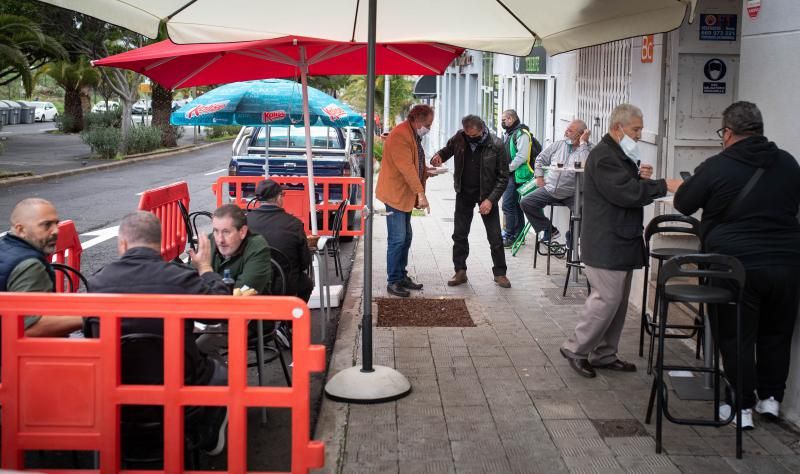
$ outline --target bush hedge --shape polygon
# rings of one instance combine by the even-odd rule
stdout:
[[[146,126],[135,126],[129,130],[126,153],[131,154],[143,153],[155,150],[161,147],[162,132],[158,127]]]
[[[80,135],[83,142],[89,145],[94,153],[105,159],[110,159],[115,157],[119,148],[121,140],[120,129],[111,127],[96,127],[85,129]]]
[[[206,138],[215,139],[232,136],[237,136],[242,126],[235,125],[225,125],[221,126],[205,127]]]

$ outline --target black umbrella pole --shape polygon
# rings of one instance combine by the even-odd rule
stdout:
[[[372,259],[373,225],[373,150],[374,139],[375,87],[376,74],[375,70],[376,30],[376,20],[377,0],[369,0],[368,17],[368,62],[367,85],[367,118],[366,122],[367,134],[367,157],[365,169],[366,189],[365,195],[366,205],[364,256],[363,316],[362,321],[362,372],[373,372],[372,309]]]

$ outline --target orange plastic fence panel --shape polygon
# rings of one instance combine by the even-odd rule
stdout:
[[[99,469],[61,470],[57,472],[120,473],[120,406],[133,404],[164,405],[164,467],[162,473],[182,472],[184,464],[183,406],[225,406],[229,411],[227,473],[247,473],[247,408],[260,406],[286,407],[292,410],[291,473],[304,473],[324,465],[324,444],[310,439],[310,373],[325,368],[325,347],[310,344],[311,324],[309,309],[302,300],[292,297],[261,297],[239,298],[231,305],[231,296],[1,293],[0,314],[2,318],[2,381],[0,385],[1,429],[0,468],[21,469],[24,465],[23,455],[25,450],[90,450],[99,452]],[[247,320],[293,320],[293,382],[291,387],[247,386]],[[229,327],[228,386],[184,386],[184,319],[227,319]],[[124,317],[164,318],[164,385],[120,385],[120,320]],[[27,314],[97,316],[100,321],[100,338],[94,339],[26,338],[23,332],[23,316]]]
[[[359,236],[364,234],[365,208],[365,182],[363,178],[355,177],[315,177],[315,186],[321,186],[321,200],[316,206],[322,217],[319,227],[319,235],[333,235],[333,216],[341,201],[331,201],[332,187],[337,187],[341,189],[341,199],[348,201],[343,218],[340,236]],[[254,186],[265,178],[262,176],[222,176],[212,186],[212,191],[216,196],[217,207],[229,202],[236,204],[245,209],[250,198],[245,196],[242,190],[243,185],[248,184]],[[286,192],[298,192],[302,189],[305,201],[305,209],[299,208],[300,204],[292,205],[285,204],[287,212],[297,216],[305,223],[307,233],[310,233],[310,217],[304,219],[296,214],[301,213],[308,216],[309,208],[307,189],[307,177],[301,176],[272,176],[269,178],[288,188]],[[358,221],[350,230],[351,222],[349,211],[357,211]]]
[[[161,254],[163,259],[168,261],[176,258],[182,254],[185,248],[187,240],[187,232],[178,203],[182,202],[186,210],[189,211],[189,192],[187,183],[182,181],[165,186],[148,190],[142,194],[138,209],[143,211],[152,212],[160,219],[162,228],[162,243]]]
[[[54,263],[66,264],[80,272],[81,266],[81,261],[82,247],[73,220],[67,220],[59,223],[58,228],[58,236],[55,250],[51,256],[51,261]],[[56,292],[61,293],[69,291],[70,287],[66,282],[67,276],[60,272],[56,274]],[[75,275],[70,275],[74,284],[72,288],[72,292],[78,292],[81,282]]]

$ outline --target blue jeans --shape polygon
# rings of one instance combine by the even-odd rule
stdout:
[[[525,217],[522,209],[520,205],[520,200],[519,195],[516,190],[518,186],[515,180],[513,172],[511,172],[506,189],[502,196],[502,208],[505,221],[505,225],[503,231],[503,237],[512,240],[516,238],[522,230],[525,222]]]
[[[412,240],[411,212],[403,212],[386,204],[386,209],[389,214],[387,218],[388,243],[387,244],[387,280],[389,284],[403,280],[407,275],[408,255]]]

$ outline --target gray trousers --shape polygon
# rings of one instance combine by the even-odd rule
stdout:
[[[566,206],[571,210],[574,210],[574,195],[563,199],[558,199],[554,197],[544,188],[538,188],[533,192],[524,197],[520,203],[521,208],[537,234],[542,231],[550,228],[550,219],[543,213],[543,208],[552,204],[562,204]]]
[[[617,360],[617,350],[627,311],[633,271],[619,271],[597,268],[586,265],[585,271],[591,287],[591,293],[585,302],[584,311],[572,336],[568,338],[562,346],[573,358],[588,359],[592,365],[602,365],[611,363]]]

